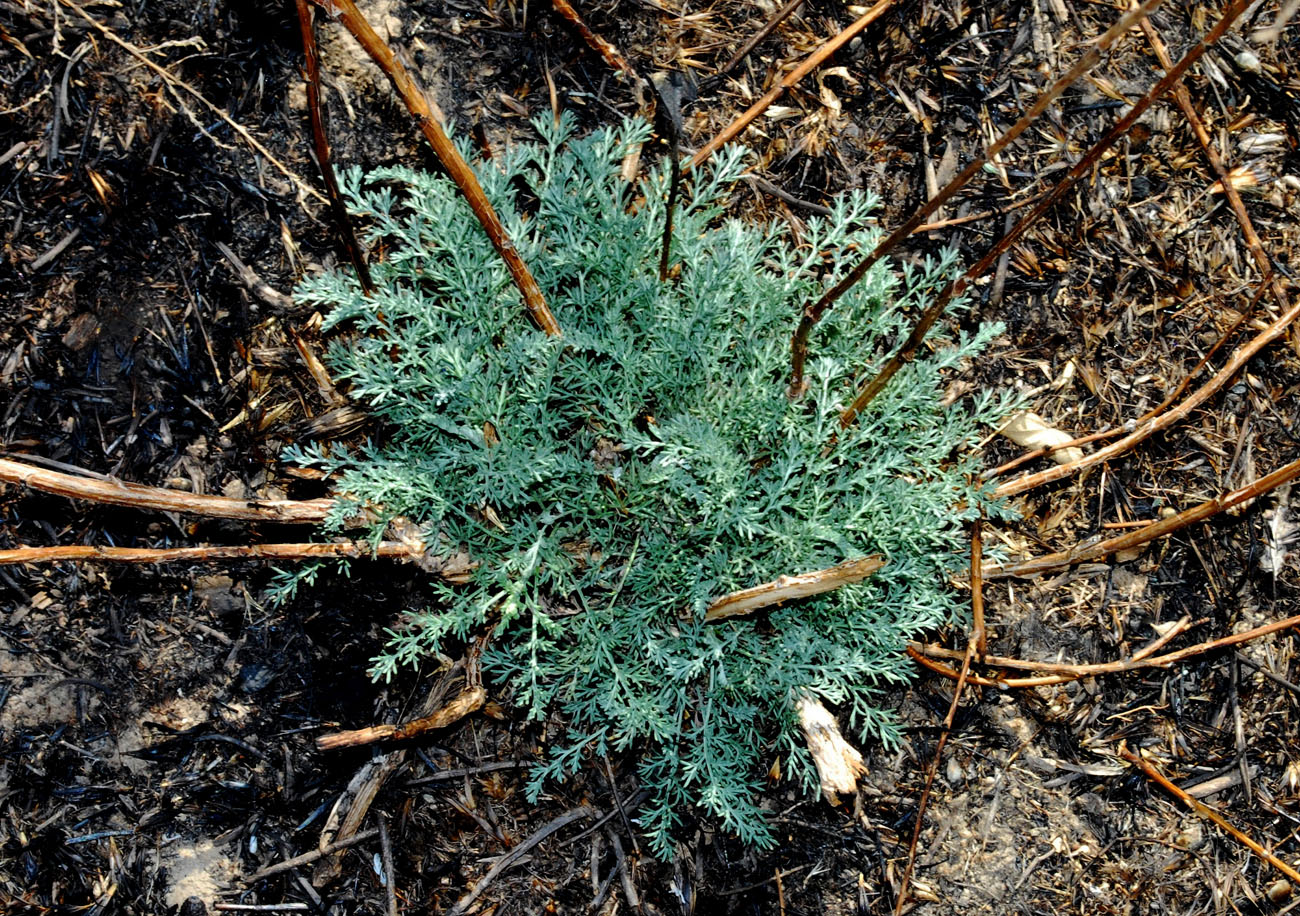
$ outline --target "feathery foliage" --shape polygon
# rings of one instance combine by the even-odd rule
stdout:
[[[959,613],[945,578],[962,563],[961,522],[991,508],[968,451],[979,427],[1006,414],[1009,399],[986,394],[949,407],[941,403],[942,372],[981,350],[999,328],[943,342],[908,366],[847,431],[837,423],[858,382],[881,364],[952,263],[880,266],[837,305],[815,331],[807,397],[793,404],[785,395],[789,341],[801,305],[827,288],[876,237],[868,195],[850,194],[795,242],[781,229],[722,218],[723,196],[742,172],[742,153],[731,149],[694,175],[693,195],[676,216],[670,281],[657,279],[667,169],[634,186],[620,178],[620,160],[650,129],[638,121],[577,138],[570,120],[537,122],[541,144],[517,146],[477,167],[482,184],[548,298],[565,336],[549,338],[529,323],[508,273],[450,180],[401,168],[345,175],[344,193],[386,255],[372,267],[377,291],[367,298],[353,279],[337,272],[305,280],[297,301],[327,310],[327,326],[349,326],[329,352],[332,368],[388,427],[386,438],[350,453],[307,448],[289,457],[332,470],[348,498],[411,518],[481,563],[468,586],[441,585],[440,605],[412,613],[373,664],[378,678],[492,624],[485,669],[535,718],[558,712],[564,726],[529,782],[532,794],[576,771],[588,755],[636,747],[641,781],[653,793],[640,821],[660,853],[691,806],[703,809],[748,842],[773,841],[756,796],[774,754],[811,788],[817,779],[794,720],[793,701],[806,692],[843,707],[859,737],[893,743],[898,734],[880,694],[909,675],[901,650],[907,640]],[[884,554],[886,567],[862,583],[746,618],[706,624],[709,602],[736,589],[874,553]]]

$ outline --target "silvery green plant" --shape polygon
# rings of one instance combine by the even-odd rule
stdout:
[[[997,509],[978,482],[970,450],[979,429],[1007,414],[1010,399],[987,393],[947,406],[941,398],[945,372],[980,351],[1000,328],[934,341],[847,430],[838,421],[857,385],[881,364],[953,266],[949,255],[920,266],[881,264],[840,301],[815,331],[806,397],[787,399],[788,343],[802,305],[828,288],[877,237],[869,195],[850,193],[801,233],[724,217],[725,195],[743,172],[743,154],[732,148],[689,177],[693,187],[675,219],[669,281],[658,279],[668,169],[632,185],[619,174],[625,154],[649,138],[648,125],[633,121],[580,138],[564,117],[535,124],[541,143],[514,146],[476,167],[483,187],[543,289],[564,333],[550,338],[530,324],[510,276],[451,181],[401,167],[345,174],[344,193],[378,251],[371,297],[342,272],[315,276],[298,286],[297,302],[325,310],[327,327],[343,328],[328,356],[334,371],[383,424],[383,437],[354,450],[303,448],[288,457],[330,470],[345,495],[330,523],[336,530],[359,503],[416,521],[439,543],[467,551],[479,564],[469,585],[439,584],[436,605],[409,613],[373,664],[381,679],[475,633],[492,632],[484,670],[533,718],[550,720],[548,756],[531,773],[530,794],[576,772],[591,755],[634,750],[641,784],[651,792],[639,818],[658,853],[670,851],[673,831],[695,808],[755,845],[774,840],[757,797],[773,759],[812,791],[818,782],[792,711],[805,693],[840,707],[860,740],[894,744],[900,732],[881,695],[909,677],[905,641],[960,614],[948,577],[962,564],[962,522]],[[746,617],[706,624],[709,602],[736,589],[878,553],[887,565],[867,581]]]

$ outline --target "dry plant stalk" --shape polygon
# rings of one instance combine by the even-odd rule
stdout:
[[[409,543],[387,541],[375,546],[368,542],[288,543],[227,546],[202,546],[167,548],[141,548],[82,545],[14,548],[0,551],[0,565],[37,564],[71,561],[98,561],[130,564],[197,563],[221,560],[272,560],[276,561],[382,557],[421,560],[422,567],[429,568],[421,550]],[[466,582],[475,565],[453,557],[435,570],[445,579],[455,582]]]
[[[358,746],[383,741],[397,741],[409,739],[448,727],[482,708],[486,701],[486,692],[480,685],[466,690],[435,713],[397,725],[387,724],[325,734],[315,740],[319,750],[328,750]]]
[[[329,207],[339,241],[352,264],[363,289],[368,292],[373,291],[373,284],[367,264],[342,198],[333,166],[327,132],[325,112],[322,104],[319,55],[314,23],[314,12],[308,0],[295,0],[304,51],[306,95],[317,162],[329,199]]]
[[[1193,105],[1186,85],[1180,84],[1174,88],[1174,98],[1196,136],[1211,167],[1220,181],[1224,193],[1241,227],[1244,239],[1262,275],[1270,281],[1271,289],[1280,309],[1284,312],[1289,309],[1288,298],[1280,278],[1273,269],[1239,193],[1229,177],[1226,165],[1213,146],[1209,132]],[[1141,25],[1145,35],[1162,68],[1168,70],[1172,65],[1165,45],[1149,20],[1144,19]]]
[[[616,47],[589,27],[575,8],[566,0],[551,0],[553,8],[558,15],[569,23],[588,46],[599,54],[612,69],[623,74],[633,82],[639,95],[643,95],[645,82],[636,69]]]
[[[1030,678],[990,678],[972,674],[967,679],[973,684],[1003,689],[1048,686],[1084,678],[1148,668],[1162,668],[1208,652],[1247,642],[1280,631],[1300,626],[1300,614],[1239,633],[1204,642],[1176,651],[1156,656],[1149,654],[1183,630],[1175,628],[1130,659],[1101,663],[1075,665],[1021,660],[990,656],[985,660],[990,666],[1049,671],[1054,673]],[[907,650],[908,655],[919,664],[954,680],[958,679],[958,672],[936,660],[939,656],[952,659],[963,656],[958,652],[940,647],[910,645]]]
[[[791,377],[787,393],[792,399],[803,395],[806,385],[804,375],[811,331],[829,309],[901,241],[922,228],[924,220],[939,209],[984,167],[1026,130],[1064,92],[1081,76],[1093,67],[1116,42],[1144,17],[1158,6],[1162,0],[1146,0],[1126,14],[1092,44],[1067,72],[1040,95],[1022,117],[971,162],[905,222],[878,243],[871,253],[820,299],[805,306],[791,343]]]
[[[1300,460],[1296,460],[1275,471],[1244,486],[1169,517],[1117,536],[1092,544],[1086,544],[1022,562],[989,567],[984,570],[984,578],[989,579],[1030,576],[1076,564],[1100,559],[1123,550],[1131,549],[1232,508],[1266,493],[1300,476]]]
[[[786,576],[729,594],[712,602],[706,613],[706,621],[713,622],[747,614],[760,609],[781,604],[787,601],[818,595],[865,579],[880,569],[885,563],[879,554],[843,562],[828,568],[806,573]]]
[[[212,517],[293,524],[321,524],[336,501],[329,498],[306,500],[260,500],[196,494],[119,481],[88,478],[37,467],[0,457],[0,482],[13,483],[72,499],[82,499],[99,503]],[[373,520],[359,516],[349,522],[360,528]]]
[[[747,40],[743,44],[723,66],[716,72],[715,76],[725,76],[751,52],[756,46],[770,35],[773,31],[802,5],[805,0],[789,0],[752,36]]]
[[[1214,26],[1153,86],[1148,90],[1066,174],[1039,203],[975,264],[943,289],[921,315],[908,338],[873,379],[863,385],[848,408],[842,412],[840,423],[846,429],[875,398],[902,367],[913,359],[934,323],[953,299],[961,295],[976,278],[982,275],[1049,209],[1076,183],[1090,172],[1107,150],[1123,137],[1152,104],[1180,81],[1184,75],[1230,27],[1250,4],[1250,0],[1232,0]],[[791,394],[802,393],[792,387]]]
[[[923,828],[925,811],[946,743],[950,733],[965,685],[969,679],[971,662],[977,650],[978,633],[973,632],[969,635],[961,669],[957,676],[954,693],[934,754],[927,772],[923,790],[919,800],[906,864],[895,901],[894,915],[900,916],[906,903],[908,885],[913,872],[921,832]]]
[[[719,149],[737,137],[757,118],[764,112],[786,91],[815,69],[882,15],[893,5],[893,0],[880,0],[852,24],[822,45],[775,85],[756,102],[698,151],[683,167],[683,171],[689,171],[707,160]]]
[[[558,336],[562,333],[535,279],[523,261],[473,172],[442,128],[426,97],[393,52],[374,30],[352,0],[310,0],[328,14],[338,19],[386,75],[450,176],[459,188],[487,234],[493,246],[506,264],[532,318],[538,327],[549,335]]]
[[[1300,872],[1267,850],[1260,844],[1228,821],[1222,814],[1190,795],[1167,778],[1146,758],[1130,751],[1122,743],[1118,752],[1121,757],[1136,766],[1148,777],[1177,798],[1195,813],[1211,821],[1296,884],[1300,886]]]

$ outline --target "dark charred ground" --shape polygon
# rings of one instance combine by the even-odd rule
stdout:
[[[318,349],[310,314],[249,290],[216,245],[223,242],[271,287],[285,293],[303,270],[336,262],[312,160],[291,5],[0,3],[0,181],[3,443],[6,454],[158,486],[232,495],[319,495],[277,461],[288,442],[383,433],[356,414],[330,408],[297,354],[293,334]],[[239,876],[315,847],[331,808],[373,752],[318,753],[312,739],[323,730],[406,719],[452,677],[431,668],[380,686],[363,673],[386,628],[428,598],[413,568],[359,563],[276,611],[262,602],[270,571],[258,565],[134,568],[90,564],[0,569],[0,912],[164,914],[185,900],[301,904],[331,914],[386,911],[379,840],[291,873],[244,886]],[[1218,779],[1205,798],[1286,861],[1300,860],[1300,758],[1294,637],[1282,634],[1175,666],[1026,691],[966,690],[921,838],[914,892],[922,912],[1274,913],[1294,900],[1265,863],[1152,787],[1114,754],[1121,741],[1148,748],[1182,785]],[[743,849],[705,823],[687,825],[676,862],[653,862],[618,809],[636,797],[634,760],[616,758],[526,804],[517,765],[535,758],[546,737],[497,705],[408,752],[373,806],[390,830],[396,899],[405,912],[446,912],[511,848],[580,805],[612,817],[590,835],[591,817],[556,832],[486,886],[475,907],[498,913],[630,911],[714,913],[890,913],[921,788],[953,684],[926,675],[897,696],[909,739],[896,754],[871,747],[859,817],[773,783],[769,798],[782,843],[767,853]],[[953,381],[955,393],[990,384],[1035,388],[1034,408],[1056,426],[1079,433],[1116,425],[1157,405],[1248,306],[1259,276],[1182,114],[1163,102],[1010,254],[964,320],[1004,320],[1009,330],[994,352]],[[746,136],[762,176],[795,200],[738,188],[737,211],[799,225],[811,204],[850,186],[879,192],[891,227],[1005,125],[1119,13],[1095,2],[909,2],[889,14]],[[996,654],[1093,663],[1127,656],[1184,614],[1199,622],[1176,647],[1297,613],[1296,557],[1266,573],[1292,505],[1282,493],[1120,559],[986,590]],[[1181,426],[1095,472],[1028,496],[1022,522],[985,536],[1010,554],[1039,553],[1198,502],[1271,471],[1296,455],[1297,360],[1292,341],[1276,344]],[[636,110],[629,89],[543,5],[370,4],[366,8],[454,122],[504,144],[557,103],[594,125]],[[1193,98],[1230,164],[1249,166],[1246,203],[1278,272],[1291,277],[1299,201],[1297,27],[1243,68],[1251,28],[1271,21],[1278,4],[1261,3],[1188,80]],[[1136,33],[943,214],[991,216],[912,237],[904,258],[952,245],[977,258],[1005,229],[1001,207],[1049,185],[1155,77],[1151,55]],[[248,543],[303,539],[306,533],[84,505],[8,489],[0,506],[0,545]],[[582,10],[643,71],[695,69],[706,77],[771,11],[733,2],[697,9],[643,0]],[[339,164],[436,163],[360,51],[321,22],[334,155]],[[850,21],[842,7],[812,2],[722,83],[702,81],[683,142],[701,144],[793,61]],[[1217,16],[1215,4],[1170,4],[1155,20],[1175,59]],[[130,43],[258,138],[296,177],[290,180],[185,88],[171,91],[113,36]],[[1015,453],[991,442],[990,468]],[[1247,326],[1274,307],[1266,296]]]

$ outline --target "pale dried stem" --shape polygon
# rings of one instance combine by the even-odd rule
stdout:
[[[183,562],[192,563],[232,560],[302,561],[340,558],[391,558],[421,560],[422,569],[435,570],[442,578],[459,583],[467,581],[477,565],[459,557],[431,558],[422,544],[388,541],[375,545],[363,542],[287,543],[226,546],[215,545],[169,548],[136,548],[81,545],[13,548],[0,551],[0,565],[39,564],[73,561],[107,562],[139,565]]]
[[[1300,625],[1300,615],[1296,615],[1243,632],[1207,641],[1177,651],[1155,656],[1140,653],[1129,659],[1103,663],[1085,664],[1044,663],[994,657],[988,659],[988,665],[1054,672],[1043,676],[1027,678],[989,678],[972,674],[967,679],[976,685],[1003,688],[1019,688],[1048,686],[1085,678],[1149,668],[1163,668],[1202,654],[1240,644]],[[953,650],[911,644],[907,650],[908,655],[924,666],[954,680],[959,672],[937,661],[935,657],[955,658],[958,654]]]
[[[259,500],[195,494],[112,480],[91,479],[29,465],[0,457],[0,481],[25,486],[64,497],[145,510],[160,510],[208,517],[295,524],[320,524],[336,503],[329,498],[306,500]],[[362,513],[349,522],[354,527],[362,527],[373,521]]]
[[[377,829],[371,829],[352,834],[347,838],[266,867],[244,878],[245,883],[251,884],[272,876],[306,865],[311,864],[320,859],[376,837],[378,833]]]

